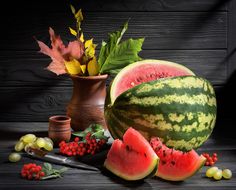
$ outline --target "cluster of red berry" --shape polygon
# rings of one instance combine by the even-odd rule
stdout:
[[[45,176],[45,174],[42,170],[42,167],[39,165],[37,165],[33,163],[28,163],[30,164],[25,164],[22,169],[21,172],[21,176],[24,178],[26,178],[30,180],[32,179],[39,180],[43,177]]]
[[[205,166],[213,166],[218,159],[217,154],[218,153],[213,153],[213,154],[211,157],[208,153],[204,153],[202,154],[206,159]]]
[[[86,154],[90,154],[93,155],[97,152],[99,152],[101,148],[107,141],[104,139],[97,140],[93,137],[91,137],[91,133],[88,133],[85,138],[85,142],[78,142],[80,141],[79,137],[76,137],[73,142],[66,143],[65,141],[60,142],[59,146],[60,150],[60,153],[69,156],[75,156],[77,155],[82,156]]]

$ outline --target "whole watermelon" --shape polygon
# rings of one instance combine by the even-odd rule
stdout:
[[[194,148],[200,147],[208,138],[212,132],[215,125],[216,117],[216,99],[214,90],[210,82],[205,79],[195,76],[179,76],[177,77],[165,78],[148,82],[145,82],[127,90],[119,95],[114,101],[111,101],[110,96],[110,92],[108,89],[105,105],[105,117],[108,129],[114,138],[122,138],[126,130],[131,126],[143,134],[145,138],[149,140],[153,136],[157,136],[169,147],[184,151],[188,151]]]

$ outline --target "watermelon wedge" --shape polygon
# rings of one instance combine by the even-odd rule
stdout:
[[[116,175],[126,180],[140,180],[145,178],[154,176],[157,171],[159,159],[158,157],[148,142],[139,132],[132,128],[129,128],[126,132],[123,137],[123,141],[116,139],[113,143],[107,155],[104,165],[107,169]]]
[[[172,149],[167,147],[161,142],[159,138],[155,137],[153,137],[150,142],[151,145],[154,150],[160,159],[157,175],[159,177],[166,180],[173,181],[182,181],[190,177],[196,173],[204,164],[206,160],[206,158],[202,155],[199,156],[197,152],[196,151],[192,149],[192,150],[188,152],[184,152],[177,150]]]

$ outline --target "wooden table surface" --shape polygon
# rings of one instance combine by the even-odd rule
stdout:
[[[221,168],[230,168],[233,173],[233,178],[229,180],[214,181],[205,177],[205,172],[208,167],[203,167],[198,173],[189,179],[183,182],[172,182],[166,181],[156,178],[149,179],[137,182],[130,182],[124,181],[102,169],[100,172],[89,171],[71,168],[66,172],[63,178],[43,181],[31,181],[23,179],[20,176],[21,167],[26,163],[33,162],[42,163],[42,162],[33,160],[29,158],[25,157],[18,163],[8,163],[8,154],[13,150],[14,145],[18,138],[27,133],[33,133],[39,136],[47,136],[47,131],[48,123],[42,122],[36,122],[32,123],[28,122],[24,123],[12,122],[0,123],[0,126],[0,183],[0,190],[11,189],[18,189],[16,190],[24,189],[57,190],[64,189],[68,190],[73,189],[79,190],[80,189],[143,189],[190,189],[194,190],[215,189],[219,190],[230,189],[236,189],[236,140],[231,138],[220,138],[213,135],[198,151],[199,153],[206,152],[212,153],[217,151],[219,160],[216,165]],[[83,160],[99,167],[102,165],[106,153],[105,151],[100,154],[92,158],[87,158]],[[54,167],[60,167],[62,166],[54,165]]]

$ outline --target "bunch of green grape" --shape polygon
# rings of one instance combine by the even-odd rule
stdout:
[[[15,151],[19,152],[23,150],[23,149],[25,150],[29,147],[40,149],[43,149],[47,151],[52,151],[53,149],[53,142],[50,138],[46,137],[37,137],[33,134],[27,134],[23,136],[22,136],[19,141],[15,144]]]
[[[210,178],[212,177],[216,180],[221,180],[222,178],[222,177],[226,179],[228,179],[232,178],[232,174],[231,170],[227,169],[224,169],[223,171],[217,167],[213,167],[209,168],[206,172],[206,176]]]
[[[21,155],[19,153],[15,153],[18,152],[25,151],[30,147],[38,149],[43,149],[47,151],[52,151],[53,149],[53,142],[50,138],[46,137],[37,137],[33,134],[27,134],[23,136],[22,136],[18,142],[16,143],[14,148],[16,152],[11,153],[8,158],[10,162],[17,162],[21,159]]]

